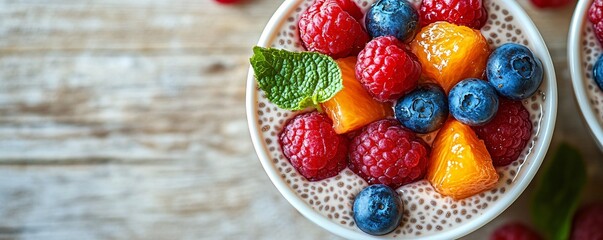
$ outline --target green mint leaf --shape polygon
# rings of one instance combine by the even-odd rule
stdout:
[[[586,183],[586,167],[581,155],[576,149],[567,144],[562,143],[553,157],[547,164],[543,170],[543,172],[536,185],[531,205],[531,213],[532,219],[536,227],[546,234],[547,239],[560,240],[568,239],[571,229],[572,218],[574,213],[580,202],[580,195]]]
[[[309,52],[296,53],[283,50],[264,48],[256,46],[253,49],[254,54],[250,60],[252,66],[260,89],[264,91],[269,100],[281,108],[291,110],[300,110],[312,106],[316,106],[320,103],[327,101],[343,88],[341,71],[336,62],[328,56],[319,53]]]

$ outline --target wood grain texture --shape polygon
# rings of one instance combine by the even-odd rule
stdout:
[[[280,195],[264,173],[252,147],[246,123],[244,101],[246,76],[251,48],[257,41],[264,26],[281,1],[267,0],[250,0],[244,5],[220,6],[209,0],[107,0],[99,1],[53,0],[0,0],[0,239],[327,239],[339,239],[303,217]],[[594,166],[590,171],[601,171],[601,163],[593,160],[602,158],[579,117],[570,86],[565,52],[567,31],[572,10],[536,11],[524,0],[522,4],[541,30],[555,61],[560,89],[560,112],[576,113],[559,120],[554,142],[565,140],[577,143]],[[483,238],[495,225],[521,212],[524,196],[500,218],[467,238]]]

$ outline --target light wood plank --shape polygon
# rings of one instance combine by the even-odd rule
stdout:
[[[302,217],[279,195],[271,184],[267,184],[267,177],[261,173],[261,168],[252,155],[244,157],[218,156],[210,161],[186,164],[168,164],[161,166],[131,166],[108,164],[88,166],[17,166],[0,168],[0,217],[0,239],[287,239],[293,236],[297,239],[335,239],[324,230],[307,231],[314,228],[313,224]]]
[[[198,49],[205,53],[244,52],[256,43],[271,13],[275,11],[278,4],[270,0],[258,0],[246,5],[231,7],[220,6],[209,0],[195,1],[168,1],[164,0],[146,1],[58,1],[50,3],[46,1],[4,1],[0,7],[0,54],[13,52],[80,51],[111,50],[131,50],[150,51],[160,49],[167,49],[184,52],[183,49]]]
[[[4,79],[0,93],[0,162],[81,161],[92,160],[119,161],[192,158],[218,152],[237,154],[250,153],[251,146],[246,125],[244,102],[244,89],[248,67],[248,56],[243,55],[123,54],[112,55],[82,54],[51,54],[42,56],[11,55],[0,58],[0,79]]]

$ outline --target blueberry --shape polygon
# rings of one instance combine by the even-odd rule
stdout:
[[[353,206],[353,216],[357,226],[363,231],[372,235],[384,235],[394,230],[400,223],[403,211],[403,204],[397,193],[391,188],[382,184],[377,184],[364,188],[355,198]]]
[[[461,81],[452,88],[449,94],[449,102],[450,112],[454,118],[463,123],[472,126],[477,126],[485,124],[494,117],[498,109],[499,100],[495,89],[485,81],[474,78],[470,78]]]
[[[595,81],[601,90],[603,90],[603,55],[599,57],[595,64],[593,68],[593,76],[595,80]]]
[[[448,114],[448,103],[446,95],[442,88],[435,84],[428,84],[419,87],[398,100],[395,106],[395,117],[401,124],[413,131],[419,133],[428,133],[439,129],[446,121]]]
[[[486,71],[489,82],[495,89],[501,95],[514,100],[521,100],[529,97],[535,93],[542,82],[543,78],[543,69],[541,61],[526,47],[515,43],[506,43],[495,50],[489,57]]]
[[[366,15],[365,20],[365,24],[368,32],[371,37],[375,38],[379,36],[393,36],[402,41],[404,41],[412,39],[418,29],[418,13],[408,1],[404,0],[379,0],[371,6]]]

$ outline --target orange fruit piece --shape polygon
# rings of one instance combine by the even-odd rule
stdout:
[[[370,123],[393,115],[392,103],[384,103],[374,100],[355,77],[355,71],[356,57],[349,57],[336,60],[336,61],[342,72],[343,84],[343,89],[333,97],[327,101],[321,104],[321,108],[329,117],[333,122],[333,128],[337,134],[343,134],[360,128]]]
[[[488,58],[491,52],[486,39],[483,36],[480,31],[464,26],[460,26],[446,22],[436,22],[422,28],[410,45],[411,50],[418,58],[423,67],[423,78],[439,83],[447,93],[455,84],[464,79],[469,78],[477,78],[484,79],[485,70]]]
[[[450,119],[442,128],[434,140],[432,148],[430,165],[427,172],[427,178],[431,183],[437,192],[455,199],[461,199],[472,196],[481,192],[492,188],[497,184],[499,177],[494,167],[490,156],[483,141],[479,139],[472,129],[468,126],[461,123],[454,119]]]

